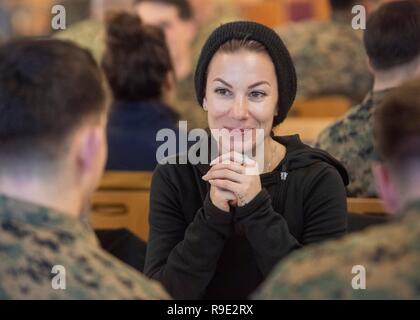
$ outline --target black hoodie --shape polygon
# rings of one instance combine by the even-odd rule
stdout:
[[[326,152],[304,145],[297,135],[273,138],[286,147],[286,156],[273,172],[261,174],[262,191],[249,203],[243,207],[232,209],[231,214],[222,211],[212,204],[209,198],[210,185],[201,178],[209,169],[208,165],[175,164],[159,165],[155,170],[152,182],[149,217],[150,231],[145,268],[146,275],[161,282],[175,299],[197,299],[201,298],[222,299],[242,299],[247,297],[265,278],[276,263],[292,251],[308,244],[342,236],[346,230],[346,196],[345,187],[348,183],[348,177],[345,168]]]

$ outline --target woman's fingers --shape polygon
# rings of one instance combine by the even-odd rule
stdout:
[[[208,172],[204,177],[203,175],[203,180],[207,181],[209,180],[220,179],[224,179],[229,180],[233,182],[241,183],[243,180],[243,176],[240,174],[236,172],[229,169],[220,169],[216,170],[212,170]]]
[[[243,180],[242,176],[245,172],[245,168],[242,166],[235,163],[226,163],[224,164],[217,164],[212,167],[207,173],[207,174],[203,176],[203,179],[207,181],[208,180],[216,177],[220,178],[225,178],[234,180],[232,181],[240,182]],[[213,175],[217,172],[217,176]]]
[[[210,198],[213,204],[220,209],[226,212],[229,212],[230,205],[236,204],[237,203],[237,199],[235,194],[231,192],[215,186],[211,185],[210,194]]]
[[[228,180],[218,179],[213,179],[208,182],[213,186],[217,187],[226,191],[230,191],[232,193],[236,196],[235,192],[239,190],[240,186],[240,184]],[[234,199],[229,199],[232,200]]]
[[[226,169],[233,171],[239,174],[243,174],[245,171],[245,170],[244,166],[241,165],[234,162],[230,162],[228,163],[224,163],[216,164],[211,167],[209,171],[213,171],[217,170]]]
[[[225,153],[219,156],[213,160],[210,164],[210,166],[212,166],[216,164],[232,162],[237,162],[235,163],[242,164],[243,162],[243,158],[242,154],[239,153],[234,151],[230,151],[232,152]]]
[[[225,199],[225,200],[232,201],[236,201],[237,199],[236,195],[233,192],[221,189],[220,187],[218,191],[219,192],[219,196]]]
[[[226,153],[219,156],[213,160],[210,164],[212,166],[216,164],[234,162],[242,165],[246,164],[250,164],[255,161],[243,154],[235,151],[231,151],[231,152]]]

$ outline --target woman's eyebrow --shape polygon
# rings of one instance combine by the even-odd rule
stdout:
[[[232,88],[232,85],[231,85],[225,81],[220,78],[216,78],[212,81],[218,81],[222,83],[227,86],[227,87]]]
[[[271,87],[270,83],[267,81],[260,81],[254,84],[249,86],[248,89],[251,89],[260,85],[265,84],[266,84]]]
[[[271,87],[270,83],[267,81],[260,81],[256,83],[249,86],[248,89],[251,89],[260,85],[261,85],[265,84]],[[220,82],[227,86],[227,87],[232,88],[232,85],[231,85],[222,79],[220,78],[215,78],[213,81],[215,82],[216,81]]]

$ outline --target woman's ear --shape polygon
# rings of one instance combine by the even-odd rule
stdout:
[[[383,164],[375,161],[372,165],[372,171],[375,181],[375,183],[378,194],[383,201],[385,207],[387,211],[391,213],[395,213],[399,208],[398,194],[394,183],[391,178],[390,172],[388,168]]]

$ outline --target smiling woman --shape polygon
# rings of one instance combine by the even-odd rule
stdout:
[[[249,141],[243,137],[243,149],[254,149],[264,144],[264,164],[260,174],[247,174],[247,169],[256,165],[251,161],[243,161],[231,156],[233,150],[226,149],[219,145],[218,152],[211,154],[210,164],[187,164],[159,165],[155,171],[152,183],[150,210],[150,234],[145,267],[145,274],[162,282],[174,298],[198,298],[237,299],[246,298],[266,277],[276,263],[294,250],[308,244],[338,237],[346,232],[346,202],[345,185],[348,181],[347,173],[343,166],[328,154],[303,144],[297,136],[277,137],[272,134],[272,127],[285,119],[296,95],[296,77],[292,60],[282,41],[273,30],[254,22],[234,22],[223,25],[214,31],[205,44],[196,69],[195,84],[198,101],[207,112],[209,129],[217,131],[226,129],[234,140],[237,136],[248,137],[242,133],[246,130],[257,130],[264,132],[263,139]],[[214,135],[210,140],[218,140]]]

